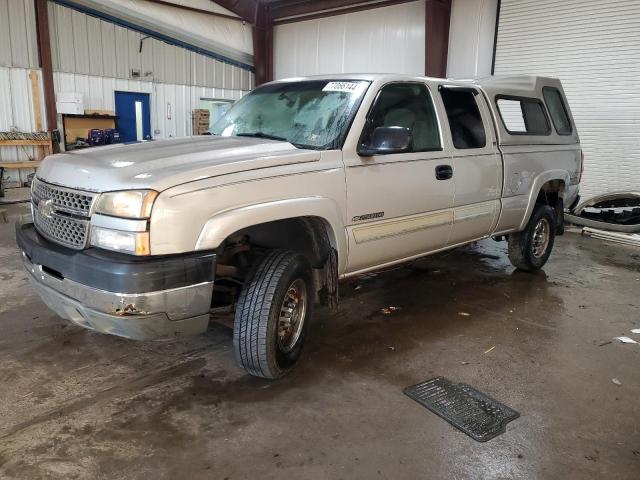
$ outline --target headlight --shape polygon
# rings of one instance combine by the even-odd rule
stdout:
[[[96,207],[96,213],[119,217],[142,219],[150,217],[153,203],[158,194],[155,190],[129,190],[127,191],[108,192],[100,195]]]
[[[102,228],[103,227],[92,226],[91,231],[91,244],[97,247],[115,251],[137,255],[150,255],[149,232],[131,232]]]

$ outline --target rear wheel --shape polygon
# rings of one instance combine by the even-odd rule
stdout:
[[[534,271],[542,268],[547,261],[553,248],[556,231],[556,226],[555,213],[552,207],[546,205],[538,204],[535,208],[529,221],[524,231],[510,234],[508,241],[508,255],[511,262],[516,268],[526,271]]]
[[[281,377],[294,365],[300,356],[305,338],[313,311],[313,283],[310,264],[305,256],[291,251],[275,250],[270,252],[262,259],[249,277],[241,291],[236,308],[234,324],[234,349],[237,363],[252,375],[272,379]]]

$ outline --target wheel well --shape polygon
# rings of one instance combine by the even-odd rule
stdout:
[[[563,200],[564,194],[565,184],[563,180],[555,179],[556,180],[551,180],[542,185],[537,197],[536,202],[538,204],[548,205],[554,208],[556,220],[556,234],[561,236],[564,232],[564,204]]]
[[[537,196],[536,203],[540,203],[545,204],[551,206],[555,208],[558,203],[558,200],[563,198],[564,194],[565,184],[563,180],[555,179],[556,180],[551,180],[543,184]]]
[[[316,300],[326,305],[335,305],[337,301],[338,256],[335,235],[329,223],[320,217],[305,216],[272,221],[246,227],[228,236],[218,249],[218,257],[216,269],[216,281],[219,291],[226,292],[226,298],[222,303],[235,302],[239,293],[239,289],[253,269],[269,250],[283,249],[301,253],[307,257],[313,269],[316,292]],[[214,288],[214,297],[216,296],[216,288]],[[215,297],[213,304],[218,303]]]

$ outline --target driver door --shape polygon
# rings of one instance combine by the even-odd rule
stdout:
[[[454,188],[451,158],[444,152],[440,126],[430,91],[426,84],[418,82],[395,82],[384,85],[380,90],[370,110],[359,143],[359,150],[364,151],[376,127],[404,127],[412,134],[412,144],[409,149],[396,153],[375,153],[371,156],[345,155],[347,190],[347,208],[349,247],[347,273],[354,273],[440,249],[447,245],[452,228]]]

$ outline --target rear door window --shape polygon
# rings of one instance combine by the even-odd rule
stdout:
[[[572,128],[568,113],[560,92],[557,88],[551,87],[543,87],[543,96],[553,123],[556,130],[559,135],[570,135],[572,132]]]
[[[445,88],[441,88],[440,91],[445,108],[452,137],[453,144],[456,149],[472,149],[485,147],[486,143],[486,135],[480,112],[476,101],[474,91],[467,89]]]
[[[535,98],[515,97],[497,97],[496,103],[504,126],[508,133],[515,135],[549,135],[551,132],[550,126],[541,101]]]

